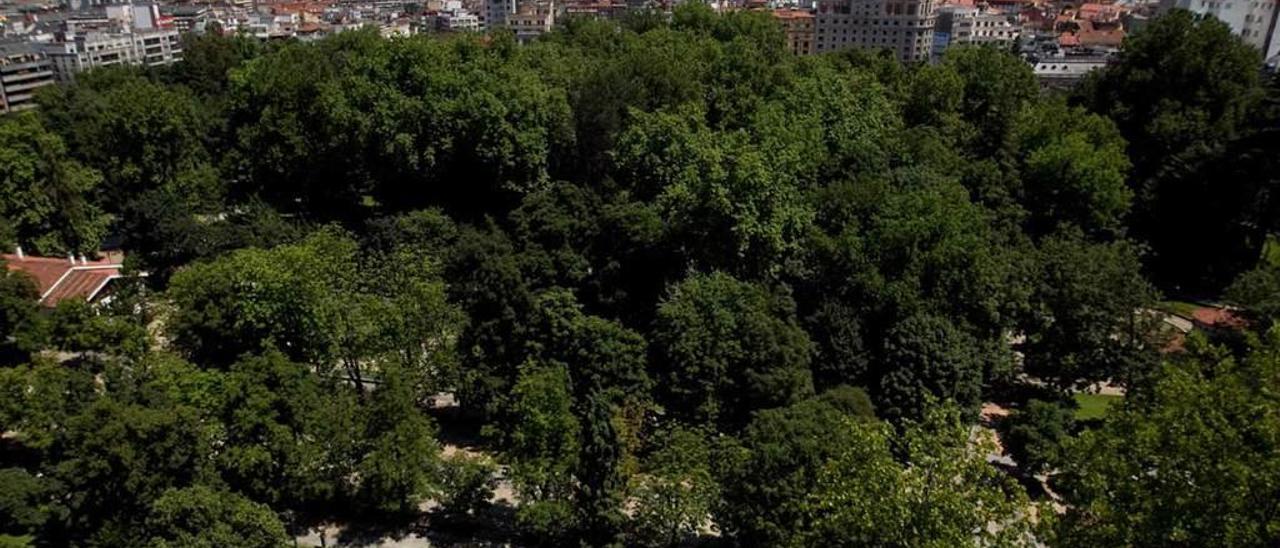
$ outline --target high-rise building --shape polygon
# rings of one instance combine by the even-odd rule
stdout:
[[[1225,23],[1247,43],[1259,49],[1267,60],[1280,54],[1280,0],[1162,0],[1161,11],[1177,8],[1188,10],[1201,15],[1211,15]]]
[[[13,44],[0,44],[0,114],[18,111],[34,106],[33,96],[36,89],[55,83],[54,73],[49,60],[29,43],[15,43]]]
[[[932,49],[936,7],[935,0],[819,0],[816,17],[816,52],[823,52],[851,48],[892,50],[903,62],[915,62],[928,60]]]

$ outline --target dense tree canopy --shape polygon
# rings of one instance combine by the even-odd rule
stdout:
[[[528,45],[503,32],[386,38],[367,28],[313,41],[268,43],[211,33],[186,38],[184,61],[168,67],[96,69],[40,91],[37,111],[0,117],[0,244],[40,255],[92,254],[117,243],[129,257],[126,272],[97,303],[68,298],[49,308],[15,262],[0,268],[0,546],[277,546],[334,526],[357,538],[425,534],[433,543],[610,546],[687,546],[710,540],[745,546],[1276,545],[1277,371],[1278,266],[1280,79],[1258,77],[1258,56],[1219,22],[1174,10],[1129,37],[1116,60],[1065,97],[1041,91],[1027,62],[997,48],[953,47],[934,63],[901,64],[890,51],[791,56],[771,14],[685,3],[669,13],[638,9],[617,21],[574,19]],[[1182,320],[1195,299],[1231,302],[1210,346]],[[1070,403],[1098,385],[1126,396],[1097,419]]]

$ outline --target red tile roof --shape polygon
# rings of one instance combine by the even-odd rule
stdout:
[[[105,287],[109,280],[120,275],[122,266],[121,261],[114,259],[106,259],[91,261],[73,261],[69,258],[57,258],[25,256],[21,257],[14,254],[0,254],[9,270],[25,272],[33,277],[40,295],[40,304],[50,307],[56,306],[58,302],[70,298],[83,298],[90,301]]]
[[[1246,325],[1246,321],[1229,308],[1199,307],[1194,310],[1192,314],[1192,318],[1194,322],[1208,327],[1227,328],[1238,328]]]

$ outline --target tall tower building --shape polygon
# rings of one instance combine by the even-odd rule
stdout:
[[[903,62],[928,61],[933,44],[933,33],[935,22],[936,0],[819,0],[817,5],[816,24],[816,51],[821,52],[852,48],[893,50]]]

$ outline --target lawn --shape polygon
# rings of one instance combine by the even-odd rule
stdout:
[[[1172,301],[1161,301],[1156,308],[1162,311],[1187,318],[1191,318],[1195,310],[1201,306],[1191,302],[1171,300]]]
[[[1075,400],[1079,407],[1076,411],[1075,416],[1075,420],[1094,420],[1103,418],[1110,406],[1119,402],[1124,396],[1113,395],[1091,394],[1080,393],[1075,395]]]

